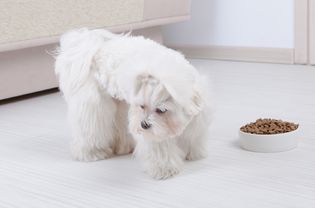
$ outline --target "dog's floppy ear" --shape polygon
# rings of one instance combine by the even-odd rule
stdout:
[[[209,93],[211,94],[209,83],[209,81],[207,77],[202,75],[198,75],[194,82],[192,90],[192,94],[190,98],[190,102],[187,107],[186,109],[185,107],[186,112],[190,115],[196,115],[206,107],[206,104],[208,107],[207,99],[209,99]]]
[[[187,82],[187,83],[184,81],[181,83],[175,80],[176,81],[164,83],[164,85],[167,90],[176,102],[178,103],[183,107],[185,112],[190,116],[192,116],[196,115],[203,109],[204,105],[204,101],[202,97],[200,88],[199,83],[192,83]],[[191,85],[195,85],[192,88]]]
[[[204,101],[203,101],[201,96],[199,92],[195,90],[194,91],[192,97],[190,99],[190,103],[188,103],[188,105],[185,109],[185,110],[188,115],[192,115],[192,116],[196,115],[203,109],[204,105]]]

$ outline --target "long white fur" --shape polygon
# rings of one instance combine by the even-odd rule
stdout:
[[[207,153],[207,134],[211,114],[207,94],[206,81],[181,54],[142,37],[136,37],[117,35],[104,30],[95,30],[81,29],[66,33],[61,37],[59,51],[54,69],[59,77],[60,86],[68,106],[68,116],[72,129],[73,139],[71,147],[73,157],[78,160],[85,161],[91,161],[103,159],[110,157],[114,154],[128,154],[134,150],[135,156],[141,160],[146,171],[153,177],[157,179],[164,179],[179,173],[182,168],[184,159],[193,160],[205,157]],[[140,124],[144,119],[153,126],[145,131]],[[156,108],[167,108],[170,110],[162,115],[156,113]],[[146,105],[145,109],[140,109],[140,105]]]

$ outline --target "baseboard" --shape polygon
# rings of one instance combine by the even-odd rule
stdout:
[[[183,53],[187,57],[189,58],[206,59],[229,60],[236,61],[263,62],[271,63],[275,63],[294,64],[294,49],[286,48],[271,48],[249,47],[244,47],[222,46],[208,46],[186,45],[168,45],[169,47],[179,51]]]

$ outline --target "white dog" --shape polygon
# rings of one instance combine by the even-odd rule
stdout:
[[[209,123],[209,106],[207,102],[205,81],[188,61],[179,53],[143,37],[135,37],[113,34],[105,30],[93,30],[81,29],[66,33],[61,38],[55,69],[59,77],[61,89],[68,105],[69,119],[72,127],[73,139],[71,148],[74,159],[85,161],[93,161],[108,158],[115,154],[128,154],[134,150],[135,155],[142,160],[146,171],[153,177],[157,179],[164,179],[179,173],[185,160],[193,160],[205,157],[207,152],[206,147],[207,134]]]

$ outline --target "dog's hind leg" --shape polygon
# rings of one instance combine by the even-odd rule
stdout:
[[[116,110],[116,105],[112,98],[109,95],[101,93],[97,87],[90,83],[91,84],[86,84],[74,95],[67,99],[69,110],[69,118],[72,129],[73,136],[73,140],[71,144],[71,151],[74,158],[81,161],[93,161],[105,159],[112,156],[113,152],[112,147],[113,140],[115,135],[114,122]]]

